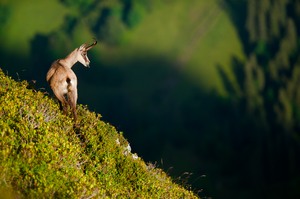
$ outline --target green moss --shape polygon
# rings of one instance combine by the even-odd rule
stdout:
[[[42,92],[28,89],[28,82],[17,82],[6,76],[0,71],[0,173],[0,191],[11,197],[17,195],[23,198],[37,198],[41,196],[48,198],[88,198],[94,196],[98,198],[197,198],[192,192],[175,183],[161,170],[145,163],[142,159],[131,153],[128,142],[113,126],[102,121],[100,115],[92,112],[82,105],[78,106],[78,124],[75,128],[70,117],[62,115],[56,102]]]

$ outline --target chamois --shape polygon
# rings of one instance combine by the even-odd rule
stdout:
[[[63,59],[59,59],[53,62],[48,72],[47,71],[46,79],[52,90],[54,94],[60,102],[60,106],[64,113],[67,114],[68,105],[71,109],[75,123],[77,121],[77,117],[76,106],[78,96],[77,89],[77,78],[75,74],[71,68],[74,64],[78,62],[78,61],[86,67],[89,67],[90,61],[87,55],[87,51],[98,43],[95,39],[91,45],[83,44],[78,48],[72,51],[68,56]]]

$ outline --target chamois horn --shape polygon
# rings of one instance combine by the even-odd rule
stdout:
[[[91,49],[91,48],[97,44],[97,40],[95,39],[94,38],[94,42],[90,45],[86,47],[86,49],[87,51]]]

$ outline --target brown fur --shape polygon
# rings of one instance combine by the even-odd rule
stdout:
[[[59,100],[61,107],[63,110],[64,114],[67,114],[68,106],[71,108],[75,123],[77,119],[76,105],[78,96],[77,91],[77,78],[75,74],[71,68],[78,61],[84,65],[85,67],[89,67],[90,62],[87,56],[87,51],[97,44],[97,41],[93,41],[95,42],[89,46],[84,44],[77,48],[69,54],[66,58],[57,60],[53,62],[47,74],[46,79],[58,100]]]

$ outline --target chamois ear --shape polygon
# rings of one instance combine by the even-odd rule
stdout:
[[[82,44],[79,48],[80,51],[84,50],[86,48],[87,44]]]

